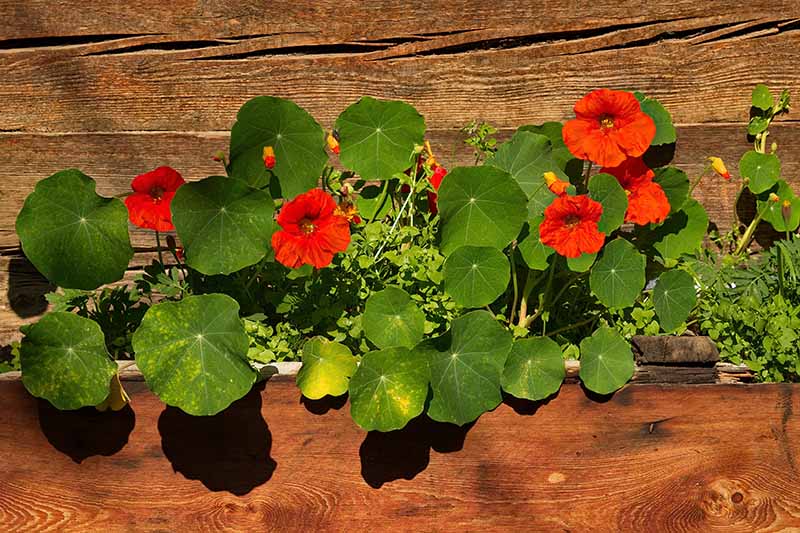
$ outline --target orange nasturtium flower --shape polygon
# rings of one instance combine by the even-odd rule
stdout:
[[[628,207],[624,220],[640,225],[663,222],[669,214],[671,208],[667,197],[662,187],[653,180],[655,176],[652,170],[645,165],[641,158],[628,158],[621,165],[611,168],[602,168],[601,172],[610,174],[616,177],[628,196]]]
[[[125,204],[128,210],[130,222],[139,227],[159,231],[170,231],[174,229],[171,218],[170,205],[176,190],[185,183],[180,174],[170,167],[164,166],[135,177],[131,184],[134,193],[125,198]]]
[[[726,167],[722,159],[718,157],[711,156],[707,158],[711,164],[712,169],[720,176],[726,180],[730,180],[731,176]]]
[[[263,150],[262,156],[264,161],[265,167],[270,170],[274,168],[276,161],[274,150],[272,146],[265,146]]]
[[[332,196],[320,189],[313,189],[284,204],[278,215],[277,223],[283,228],[272,235],[272,245],[277,261],[290,268],[297,268],[308,263],[318,269],[328,266],[336,253],[346,250],[350,241],[350,225],[347,218],[336,213],[337,206]]]
[[[585,195],[572,196],[564,195],[556,198],[544,211],[544,219],[539,226],[540,238],[542,243],[552,248],[561,255],[570,258],[577,258],[583,253],[591,254],[596,253],[602,248],[606,235],[598,230],[598,223],[602,214],[602,205]]]
[[[350,222],[352,222],[356,224],[360,224],[362,220],[358,214],[357,208],[353,202],[348,199],[344,199],[335,208],[335,215],[341,216],[345,218]]]
[[[591,92],[576,103],[574,107],[576,118],[565,123],[562,132],[563,139],[570,152],[578,158],[591,161],[599,165],[611,167],[620,165],[628,157],[639,157],[647,150],[655,135],[657,129],[652,119],[642,111],[639,102],[631,92],[600,89]]]
[[[558,178],[554,172],[548,171],[543,174],[544,180],[549,190],[553,193],[559,196],[566,194],[567,190],[570,185],[571,184]]]

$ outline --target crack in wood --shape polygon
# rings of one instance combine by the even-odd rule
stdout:
[[[237,43],[235,42],[227,42],[223,40],[188,40],[186,41],[165,41],[141,44],[83,54],[84,57],[93,56],[108,56],[113,55],[128,54],[145,51],[176,51],[195,50],[212,47],[223,46],[229,46]]]
[[[236,53],[207,56],[186,59],[190,61],[229,61],[272,56],[311,55],[337,55],[348,54],[353,55],[364,54],[380,50],[390,49],[394,44],[382,44],[364,41],[357,42],[301,45],[291,46],[283,46]]]
[[[88,35],[58,36],[38,37],[0,40],[0,50],[4,51],[49,48],[58,48],[110,42],[120,40],[160,35],[156,33],[138,33],[134,34],[108,34]]]

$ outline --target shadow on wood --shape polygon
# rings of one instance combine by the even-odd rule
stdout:
[[[317,415],[323,415],[327,413],[331,410],[340,410],[347,402],[349,395],[345,394],[340,396],[335,397],[328,395],[320,399],[313,400],[301,395],[300,402],[310,413]]]
[[[373,431],[369,432],[360,447],[359,452],[361,460],[361,475],[368,485],[375,489],[380,488],[383,484],[400,479],[411,480],[426,469],[429,463],[431,449],[440,453],[448,453],[460,451],[463,447],[467,433],[473,426],[474,422],[461,426],[433,421],[424,414],[413,420],[403,429],[384,433]]]
[[[210,491],[227,491],[239,496],[245,495],[271,478],[277,464],[271,457],[272,435],[262,415],[262,392],[266,385],[262,383],[224,411],[211,417],[191,416],[174,407],[166,407],[158,419],[158,428],[161,435],[163,452],[172,465],[173,469],[189,479],[201,481]]]
[[[71,458],[77,464],[92,456],[111,456],[120,451],[128,442],[129,437],[135,426],[135,414],[129,405],[119,412],[101,412],[92,407],[69,411],[60,411],[47,401],[39,398],[38,403],[38,413],[39,423],[45,436],[53,447]]]
[[[8,270],[7,301],[10,307],[16,315],[22,318],[27,318],[39,315],[46,311],[48,304],[44,295],[56,288],[23,257],[14,257],[9,261]]]

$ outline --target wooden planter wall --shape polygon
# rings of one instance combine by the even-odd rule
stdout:
[[[722,156],[735,176],[738,159],[748,146],[743,134],[752,86],[763,81],[800,99],[800,11],[795,0],[698,1],[491,2],[479,1],[404,2],[205,0],[80,0],[0,0],[0,348],[19,338],[18,326],[42,315],[49,286],[21,254],[14,228],[16,214],[37,180],[65,167],[78,167],[97,179],[101,195],[127,191],[131,177],[166,163],[195,180],[220,171],[210,154],[227,147],[228,131],[242,102],[263,93],[293,98],[328,128],[346,106],[362,95],[409,100],[425,115],[436,154],[448,167],[471,162],[471,151],[460,144],[459,128],[474,118],[491,122],[507,137],[518,125],[570,118],[573,101],[596,87],[636,88],[661,100],[673,114],[679,137],[674,162],[695,177],[709,154]],[[641,531],[778,530],[800,526],[798,386],[697,385],[693,386],[632,385],[604,403],[589,399],[577,385],[566,386],[555,400],[540,406],[503,405],[468,431],[421,422],[394,436],[364,435],[348,419],[346,406],[300,405],[295,388],[280,377],[215,419],[192,419],[162,405],[138,382],[128,382],[136,409],[120,416],[60,413],[26,395],[18,382],[0,383],[0,530],[252,530],[257,525],[273,530],[434,530]],[[800,123],[793,113],[771,130],[782,157],[784,177],[800,188]],[[696,192],[718,227],[729,227],[737,184],[710,178]],[[145,232],[133,231],[137,254],[130,276],[151,258],[153,243]]]

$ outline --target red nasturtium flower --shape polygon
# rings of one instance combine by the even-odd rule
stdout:
[[[553,193],[559,196],[566,194],[567,190],[570,185],[571,184],[558,178],[554,172],[548,171],[543,174],[544,180],[549,190]]]
[[[653,180],[655,176],[653,171],[645,165],[641,158],[629,158],[617,167],[601,169],[601,172],[610,174],[616,177],[628,196],[628,207],[624,220],[640,225],[663,222],[669,214],[671,208],[667,197],[661,186]]]
[[[158,231],[170,231],[174,229],[171,218],[170,205],[176,190],[186,182],[178,172],[168,166],[163,166],[135,177],[131,184],[134,193],[125,198],[125,203],[128,210],[130,220],[135,226]]]
[[[335,253],[342,252],[348,247],[350,240],[350,224],[346,217],[336,214],[337,205],[332,196],[319,188],[299,195],[281,208],[276,221],[283,228],[272,235],[272,245],[277,261],[290,268],[297,268],[305,264],[310,264],[317,268],[323,268],[330,264]]]
[[[431,166],[433,173],[429,179],[434,189],[438,191],[443,179],[447,174],[446,168],[434,162]],[[436,215],[438,212],[438,207],[437,203],[438,195],[437,193],[428,191],[427,195],[429,211],[432,215]]]
[[[585,195],[570,196],[564,195],[556,198],[544,211],[544,219],[539,226],[540,238],[542,243],[552,248],[561,255],[570,258],[577,258],[583,253],[591,254],[596,253],[602,248],[606,235],[598,230],[598,223],[602,214],[602,205]]]
[[[656,129],[653,120],[641,110],[639,102],[631,92],[600,89],[591,92],[576,103],[574,107],[576,118],[565,123],[562,132],[564,142],[572,154],[581,159],[587,159],[601,166],[618,166],[628,157],[639,157],[647,150],[655,135]]]
[[[265,146],[263,150],[262,155],[264,162],[266,168],[270,170],[274,168],[276,161],[274,150],[272,146]]]

